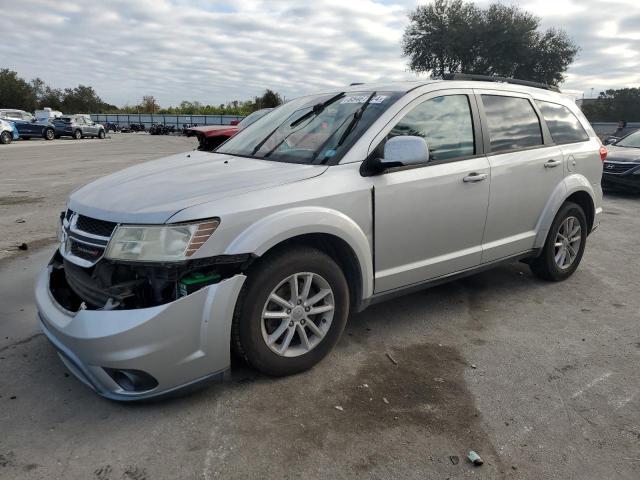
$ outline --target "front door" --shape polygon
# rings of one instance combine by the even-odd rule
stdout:
[[[435,92],[416,100],[402,112],[376,150],[378,155],[387,139],[396,135],[416,135],[425,137],[430,151],[430,162],[419,168],[398,168],[374,178],[375,293],[387,291],[433,279],[480,265],[482,251],[481,247],[489,197],[490,174],[488,161],[479,148],[480,131],[474,97],[469,92],[457,91],[452,93],[448,91],[446,95]]]

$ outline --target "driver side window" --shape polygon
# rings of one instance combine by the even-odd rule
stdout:
[[[415,107],[398,122],[387,136],[387,140],[395,136],[407,135],[424,137],[428,144],[430,161],[436,161],[451,160],[475,155],[474,133],[471,110],[468,96],[463,94],[457,94],[432,98],[423,102]]]

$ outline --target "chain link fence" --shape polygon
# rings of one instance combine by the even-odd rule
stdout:
[[[153,124],[161,124],[167,126],[173,126],[180,130],[184,124],[195,125],[230,125],[233,120],[242,120],[244,116],[226,115],[175,115],[153,114],[90,114],[92,120],[99,123],[108,122],[120,125],[120,127],[127,127],[133,124],[143,124],[147,130]]]

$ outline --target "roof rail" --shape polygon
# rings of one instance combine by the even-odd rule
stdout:
[[[443,75],[443,80],[458,80],[481,81],[507,83],[521,85],[548,90],[560,93],[560,89],[556,86],[531,81],[515,79],[506,77],[471,74],[459,73],[451,73]]]
[[[364,82],[351,82],[349,86],[365,85],[364,84]]]

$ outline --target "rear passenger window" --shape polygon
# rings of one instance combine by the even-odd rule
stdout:
[[[391,131],[389,137],[404,135],[420,136],[426,139],[429,148],[430,161],[448,160],[471,156],[475,154],[473,127],[468,95],[450,95],[429,99],[418,105],[400,120]]]
[[[487,119],[492,153],[504,152],[542,145],[543,141],[541,128],[539,119],[533,107],[528,99],[523,98],[493,95],[482,95],[482,101]]]
[[[554,103],[543,101],[536,101],[550,132],[553,139],[556,144],[564,144],[585,141],[589,139],[588,135],[577,118],[567,107]]]

